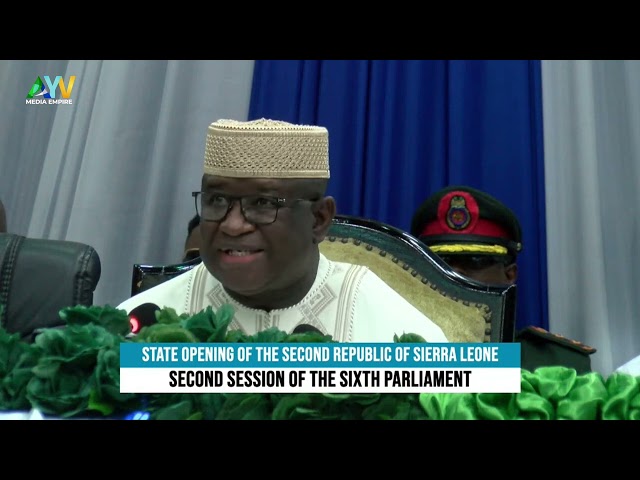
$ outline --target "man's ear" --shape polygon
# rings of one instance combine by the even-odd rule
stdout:
[[[516,263],[513,263],[505,267],[505,275],[507,278],[510,284],[512,284],[516,283],[517,279],[518,268]]]
[[[335,216],[336,212],[336,203],[334,197],[328,196],[317,201],[312,210],[314,215],[313,236],[314,241],[317,245],[325,238]]]

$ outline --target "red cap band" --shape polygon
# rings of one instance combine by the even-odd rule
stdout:
[[[440,201],[438,206],[437,219],[427,224],[421,233],[422,236],[442,235],[451,234],[474,235],[504,238],[511,238],[506,229],[493,221],[481,218],[478,205],[473,196],[467,192],[461,191],[454,191],[446,194]]]

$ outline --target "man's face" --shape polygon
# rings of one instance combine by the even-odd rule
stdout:
[[[506,262],[504,258],[496,257],[485,255],[444,255],[439,255],[453,270],[462,275],[466,276],[483,283],[494,284],[514,284],[517,278],[517,267],[515,263]]]
[[[311,202],[319,197],[305,187],[304,181],[297,180],[229,178],[204,175],[201,191],[237,197],[258,195],[290,199],[307,199],[278,209],[276,220],[268,225],[257,225],[248,221],[242,213],[239,200],[235,202],[223,221],[209,221],[203,217],[200,224],[202,241],[200,252],[207,269],[230,291],[246,297],[251,297],[270,292],[285,290],[311,275],[315,276],[318,251],[317,245],[326,232],[316,211],[317,204],[324,201]]]

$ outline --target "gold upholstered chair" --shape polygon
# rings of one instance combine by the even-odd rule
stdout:
[[[488,286],[457,274],[415,237],[394,227],[373,220],[339,214],[334,220],[327,237],[320,245],[320,251],[332,260],[361,264],[367,266],[418,309],[440,326],[449,340],[455,342],[510,342],[514,339],[516,286]],[[170,265],[157,265],[135,264],[133,270],[131,294],[134,295],[187,271],[200,263],[202,259],[198,257],[187,262]]]
[[[422,242],[404,231],[377,221],[351,216],[337,215],[327,237],[320,245],[321,252],[331,260],[349,262],[367,266],[418,309],[440,326],[449,340],[453,342],[512,342],[514,338],[515,318],[516,285],[488,286],[458,274],[452,270]]]

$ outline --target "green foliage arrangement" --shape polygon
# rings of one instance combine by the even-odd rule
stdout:
[[[573,368],[545,367],[532,372],[522,371],[522,392],[515,394],[446,394],[432,393],[410,394],[237,394],[120,394],[120,342],[164,343],[245,342],[332,342],[331,337],[314,333],[288,334],[276,329],[269,329],[250,336],[228,328],[234,311],[226,306],[215,312],[210,307],[192,316],[180,315],[169,308],[156,312],[158,323],[143,328],[136,337],[127,337],[131,327],[126,312],[109,306],[76,306],[63,309],[59,314],[66,324],[64,328],[44,329],[31,344],[0,328],[0,411],[26,411],[37,409],[45,415],[62,418],[123,418],[133,411],[147,411],[152,420],[271,420],[300,419],[331,420],[395,420],[546,419],[640,419],[640,378],[616,373],[605,379],[597,372],[578,376]],[[422,339],[409,333],[392,341],[414,343]]]

